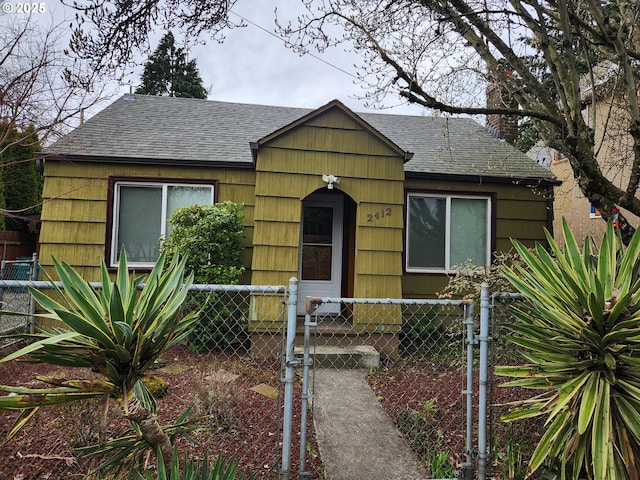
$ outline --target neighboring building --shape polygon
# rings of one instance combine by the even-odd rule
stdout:
[[[581,244],[587,236],[599,239],[603,236],[605,225],[599,213],[583,195],[574,179],[572,170],[568,160],[557,151],[547,146],[540,141],[530,149],[527,153],[536,163],[549,169],[562,183],[554,189],[554,213],[553,230],[556,234],[555,239],[560,246],[565,243],[562,235],[562,219],[566,220],[571,227],[576,238]]]
[[[633,156],[631,138],[626,131],[629,122],[622,117],[622,112],[616,105],[616,86],[617,66],[608,62],[604,62],[594,68],[595,90],[586,80],[581,87],[581,97],[583,105],[583,117],[594,130],[595,146],[598,162],[606,177],[617,185],[625,190],[630,174],[630,164],[625,158]],[[558,152],[549,149],[552,160],[550,164],[551,172],[563,183],[555,190],[554,211],[554,232],[561,232],[562,218],[566,220],[577,240],[582,243],[586,237],[591,237],[599,244],[606,228],[606,224],[599,213],[582,193],[575,180],[571,166],[566,158]],[[634,226],[640,224],[640,218],[625,210],[621,211]],[[559,244],[563,245],[562,235],[556,235]]]
[[[51,272],[52,256],[75,266],[88,280],[99,280],[99,265],[103,257],[111,267],[116,265],[120,245],[125,245],[131,265],[140,271],[151,267],[158,253],[158,240],[165,232],[166,220],[177,206],[228,200],[246,204],[245,282],[258,285],[286,285],[291,277],[300,277],[300,294],[313,296],[395,298],[431,297],[447,283],[447,274],[469,258],[479,266],[491,264],[493,252],[510,250],[512,237],[531,245],[544,239],[543,229],[552,227],[554,177],[548,171],[470,119],[354,113],[337,100],[313,110],[127,94],[47,149],[40,249],[42,266]],[[257,330],[273,328],[269,319],[261,319]],[[353,329],[358,330],[359,314],[353,311]]]

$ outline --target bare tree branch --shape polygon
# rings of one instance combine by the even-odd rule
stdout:
[[[127,66],[131,65],[136,52],[148,52],[150,48],[148,40],[151,34],[158,25],[165,30],[178,29],[188,38],[196,39],[204,32],[212,38],[221,39],[221,30],[235,26],[230,20],[228,14],[236,0],[146,0],[133,2],[129,0],[61,0],[64,4],[76,10],[76,17],[73,23],[73,34],[70,44],[71,50],[81,58],[90,62],[92,70],[111,73],[116,72],[124,73]]]
[[[86,64],[65,54],[63,45],[65,30],[62,24],[53,24],[45,25],[37,23],[31,18],[21,18],[16,16],[0,32],[0,124],[0,154],[13,144],[23,140],[19,138],[7,143],[12,129],[26,129],[30,124],[35,127],[41,143],[46,144],[66,132],[73,126],[71,120],[76,119],[81,111],[90,108],[109,97],[97,75],[89,70]]]

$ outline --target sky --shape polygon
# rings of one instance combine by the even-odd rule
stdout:
[[[285,46],[284,42],[275,36],[274,11],[275,6],[289,18],[294,18],[301,2],[292,0],[238,0],[231,13],[232,20],[246,19],[247,27],[228,30],[224,33],[225,39],[223,43],[203,37],[199,40],[208,40],[205,45],[196,44],[189,47],[189,58],[195,59],[204,85],[210,92],[208,98],[212,100],[293,107],[317,108],[336,98],[356,112],[379,111],[386,113],[417,115],[425,115],[425,108],[415,105],[409,105],[398,97],[388,97],[385,101],[385,110],[378,110],[365,106],[365,101],[357,98],[365,93],[355,78],[356,70],[354,65],[362,62],[361,58],[340,48],[321,54],[316,52],[302,56]],[[39,4],[44,12],[36,13],[43,19],[72,17],[74,12],[68,10],[57,0],[49,0]],[[123,85],[109,85],[116,93],[115,99],[138,85],[147,53],[138,57],[139,66]],[[14,0],[0,0],[0,5],[11,10],[7,15],[19,15],[17,8],[25,3]],[[165,31],[158,29],[150,40],[151,51],[155,48]],[[181,38],[176,30],[176,39]]]
[[[290,0],[285,2],[239,0],[232,12],[232,19],[238,15],[246,19],[247,27],[229,31],[223,44],[210,43],[206,46],[193,49],[190,55],[197,60],[205,87],[213,86],[209,98],[216,100],[311,108],[319,107],[334,99],[339,100],[355,111],[371,111],[359,97],[363,96],[364,90],[357,84],[355,64],[362,62],[361,58],[340,48],[321,54],[316,52],[303,56],[286,47],[283,41],[263,30],[274,31],[274,3],[280,3],[279,13],[283,11],[283,4],[296,4]],[[407,104],[398,97],[389,97],[386,103],[388,107],[384,112],[421,115],[424,111],[423,107]],[[290,16],[290,10],[284,10]]]

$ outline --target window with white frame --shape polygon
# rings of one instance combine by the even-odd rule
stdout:
[[[110,262],[113,267],[117,264],[120,251],[124,247],[126,251],[128,263],[132,266],[153,266],[159,255],[160,239],[168,234],[170,217],[177,208],[193,205],[211,205],[214,201],[214,184],[193,184],[122,181],[115,181],[113,188],[112,232]]]
[[[407,197],[406,272],[447,272],[469,262],[477,266],[490,265],[491,231],[491,197],[438,194],[408,193]]]

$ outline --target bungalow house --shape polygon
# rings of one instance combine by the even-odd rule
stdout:
[[[505,142],[497,139],[472,119],[355,113],[336,99],[315,110],[126,94],[46,150],[40,252],[42,267],[51,271],[52,257],[68,262],[90,280],[97,280],[102,257],[113,267],[117,264],[120,245],[125,245],[130,263],[139,271],[152,265],[158,253],[158,239],[165,233],[166,221],[173,209],[186,204],[231,201],[245,204],[245,282],[257,285],[286,285],[291,277],[300,278],[300,296],[398,298],[432,297],[447,282],[447,273],[469,259],[478,265],[490,265],[493,252],[510,250],[512,237],[529,244],[544,240],[544,229],[552,226],[554,176]],[[268,321],[255,329],[269,329]]]

